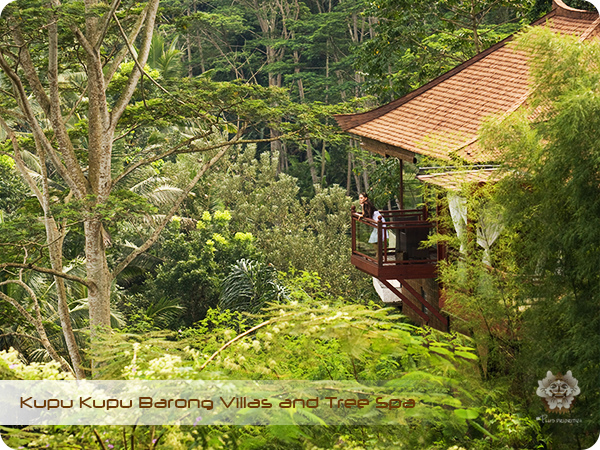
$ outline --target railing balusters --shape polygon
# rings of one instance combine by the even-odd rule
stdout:
[[[351,223],[351,231],[353,263],[359,268],[375,276],[383,269],[387,272],[397,270],[401,273],[416,275],[424,270],[433,274],[436,270],[432,267],[438,260],[439,254],[436,250],[424,252],[417,247],[427,234],[425,230],[435,229],[435,223],[424,220],[428,215],[426,209],[404,210],[386,210],[380,211],[381,217],[376,221],[365,217],[361,219],[356,212],[356,208],[352,206]],[[378,238],[376,244],[377,254],[373,256],[363,253],[359,248],[360,231],[358,227],[361,222],[371,229],[375,229]],[[393,232],[398,242],[402,241],[402,246],[398,243],[393,250],[395,257],[390,260],[390,252],[392,248],[388,249],[386,236],[388,232]],[[402,253],[406,258],[401,258]]]

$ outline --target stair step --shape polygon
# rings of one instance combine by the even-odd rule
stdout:
[[[379,280],[373,276],[373,284],[377,293],[381,299],[385,303],[396,304],[400,304],[403,302],[396,295]],[[389,282],[392,286],[401,291],[402,287],[401,283],[397,280],[389,280]]]

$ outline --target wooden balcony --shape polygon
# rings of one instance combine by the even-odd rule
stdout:
[[[407,210],[385,210],[379,211],[385,220],[376,222],[368,218],[360,218],[353,206],[352,213],[352,251],[351,262],[360,270],[381,280],[392,279],[412,279],[435,278],[439,251],[436,246],[423,248],[421,243],[427,239],[429,235],[435,231],[435,225],[428,220],[427,211],[423,209]]]

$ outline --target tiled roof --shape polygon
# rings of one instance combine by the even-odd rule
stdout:
[[[436,185],[448,190],[459,190],[464,183],[478,183],[497,182],[501,177],[501,172],[496,168],[492,168],[490,169],[470,170],[429,174],[423,175],[418,175],[417,178],[421,181]]]
[[[427,84],[403,97],[379,108],[365,113],[336,116],[336,120],[344,131],[420,154],[443,159],[456,155],[471,163],[495,161],[497,155],[483,153],[477,144],[477,135],[482,122],[490,116],[512,113],[527,100],[529,93],[528,85],[529,75],[526,55],[505,44],[512,40],[511,36]],[[545,26],[563,34],[572,34],[584,39],[600,35],[600,20],[597,12],[576,10],[565,5],[559,0],[555,0],[553,11],[533,24]]]

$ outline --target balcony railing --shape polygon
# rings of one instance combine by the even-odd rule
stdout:
[[[406,279],[425,278],[434,278],[436,274],[436,264],[438,260],[438,246],[423,247],[422,242],[427,240],[429,235],[435,231],[435,224],[428,221],[427,209],[401,210],[383,210],[379,211],[385,221],[380,220],[376,222],[369,218],[361,218],[353,206],[352,211],[352,263],[358,268],[378,278],[387,279],[402,278]]]

